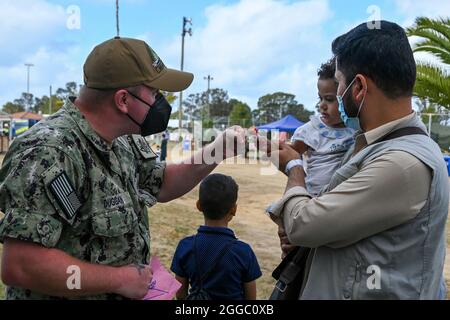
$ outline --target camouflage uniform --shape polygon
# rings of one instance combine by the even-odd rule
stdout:
[[[137,135],[124,136],[117,139],[110,146],[97,135],[73,103],[72,97],[60,111],[35,126],[15,140],[5,158],[0,174],[0,210],[6,214],[0,222],[0,243],[7,237],[37,243],[49,248],[57,248],[78,259],[92,263],[114,266],[122,266],[134,263],[149,263],[150,240],[149,223],[146,207],[153,207],[162,184],[165,165],[156,160],[156,156],[143,138]],[[49,299],[56,298],[16,287],[7,287],[7,299]],[[86,297],[90,299],[119,299],[124,297],[113,294]]]

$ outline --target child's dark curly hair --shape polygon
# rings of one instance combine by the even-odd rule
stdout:
[[[320,80],[325,80],[330,79],[335,80],[335,58],[333,58],[322,64],[318,71],[318,75]]]

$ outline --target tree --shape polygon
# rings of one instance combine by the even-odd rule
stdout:
[[[191,116],[194,121],[203,119],[203,127],[208,128],[212,127],[212,124],[218,122],[217,120],[223,120],[223,118],[228,118],[233,107],[230,103],[227,91],[217,88],[210,90],[209,99],[207,91],[199,93],[191,94],[182,102],[184,107],[183,111],[191,120]]]
[[[20,98],[16,99],[14,99],[12,103],[10,102],[6,103],[3,107],[3,111],[11,113],[18,112],[22,112],[27,110],[31,107],[32,109],[33,105],[33,96],[32,94],[22,93]],[[17,111],[11,112],[6,110],[15,110]]]
[[[309,121],[310,117],[310,116],[314,114],[314,112],[306,110],[303,104],[298,104],[296,105],[288,106],[287,110],[287,114],[290,114],[295,117],[299,120],[306,123],[307,122]]]
[[[237,125],[241,126],[245,128],[252,126],[252,115],[250,107],[246,104],[240,101],[235,99],[231,99],[228,103],[232,106],[232,110],[230,114],[230,125]]]
[[[211,118],[222,117],[229,117],[233,106],[229,102],[229,97],[227,91],[219,88],[211,89],[210,88],[209,109],[210,109],[209,113]],[[206,106],[208,103],[207,93],[206,91],[202,93],[202,101]]]
[[[56,95],[52,95],[52,100],[51,111],[50,108],[50,98],[45,95],[41,98],[35,98],[34,111],[34,112],[38,113],[40,112],[44,114],[52,114],[59,110],[64,104],[64,101],[59,99]]]
[[[184,99],[182,104],[183,106],[183,121],[184,123],[188,122],[188,127],[191,128],[192,126],[192,121],[195,121],[200,119],[200,114],[201,116],[199,105],[199,99],[200,94],[196,93],[197,94],[191,94],[185,99]]]
[[[281,92],[277,92],[272,94],[268,94],[259,98],[258,102],[257,109],[253,111],[253,115],[257,125],[273,122],[278,120],[289,114],[290,114],[302,121],[306,123],[309,119],[309,116],[313,114],[313,112],[305,110],[303,105],[298,103],[295,99],[295,95]]]
[[[195,94],[190,94],[183,102],[184,109],[183,110],[183,115],[185,115],[190,119],[195,120],[199,120],[201,116],[200,110],[202,105],[201,96],[200,92]]]
[[[56,95],[58,99],[64,101],[70,96],[76,96],[78,93],[78,86],[76,82],[68,82],[67,84],[66,82],[65,88],[58,88],[56,91]]]
[[[439,66],[435,64],[420,62],[417,63],[417,80],[414,90],[414,94],[419,97],[428,99],[431,103],[435,103],[450,110],[450,72],[448,71],[450,67],[450,18],[432,19],[421,17],[416,19],[414,25],[406,30],[409,36],[416,36],[422,38],[414,47],[414,52],[426,52],[432,54],[441,62],[448,66]]]
[[[12,102],[8,102],[2,107],[2,111],[10,114],[18,112],[22,112],[26,110],[25,109],[22,105],[16,104]]]

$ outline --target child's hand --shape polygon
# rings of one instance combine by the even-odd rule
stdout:
[[[290,146],[282,142],[279,146],[278,150],[274,151],[272,151],[270,155],[270,159],[275,166],[282,172],[284,172],[286,167],[287,163],[292,160],[298,159],[300,158],[300,154]]]
[[[309,146],[304,143],[304,142],[300,140],[295,140],[291,145],[292,148],[297,151],[300,155],[304,153],[308,150]]]

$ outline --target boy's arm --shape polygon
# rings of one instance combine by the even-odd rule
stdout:
[[[246,283],[244,283],[244,296],[245,300],[256,300],[257,291],[256,288],[256,281],[254,280]]]
[[[175,277],[177,281],[179,281],[182,285],[178,291],[177,290],[176,296],[177,300],[185,300],[188,294],[189,282],[188,278],[181,277],[177,275]]]

